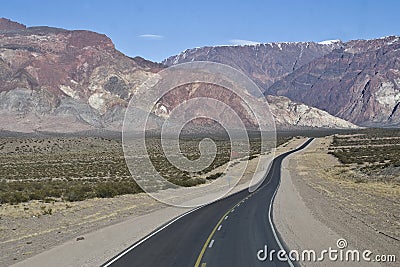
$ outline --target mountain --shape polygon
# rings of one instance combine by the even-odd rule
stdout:
[[[269,95],[267,98],[270,110],[274,117],[275,121],[279,128],[283,129],[300,128],[326,128],[349,129],[354,129],[359,127],[347,121],[334,116],[325,111],[299,103],[294,102],[286,97]]]
[[[113,43],[107,36],[93,32],[80,30],[72,31],[48,27],[26,27],[21,24],[5,19],[0,19],[0,112],[2,129],[27,132],[38,130],[65,131],[73,131],[88,130],[94,128],[105,128],[119,130],[121,126],[124,110],[134,89],[149,77],[165,66],[155,63],[139,58],[129,58],[116,50]]]
[[[0,19],[0,120],[1,130],[25,132],[45,131],[52,132],[74,132],[100,129],[120,131],[127,104],[140,85],[166,67],[162,64],[152,62],[139,57],[129,58],[117,50],[111,40],[105,35],[83,30],[70,30],[48,27],[30,27],[5,19]],[[251,56],[263,55],[263,61],[252,66],[250,57],[245,65],[250,71],[254,70],[253,77],[259,77],[258,82],[264,86],[269,86],[318,57],[325,56],[342,44],[336,42],[326,45],[310,43],[260,45],[258,50],[250,53],[251,47],[231,47],[205,48],[211,51],[227,50],[233,54],[227,57],[233,60],[247,49]],[[347,128],[356,126],[333,117],[326,113],[299,103],[295,103],[285,98],[267,97],[278,126],[283,128],[298,127],[340,127]],[[254,125],[254,121],[247,118],[245,112],[246,108],[233,98],[231,93],[203,85],[199,87],[193,86],[191,90],[197,88],[196,94],[220,99],[234,106],[249,127]],[[164,98],[162,103],[167,111],[189,97],[186,89]],[[226,116],[224,112],[215,108],[215,115]],[[163,119],[162,111],[155,110],[156,115]],[[266,101],[255,98],[254,105],[258,107],[257,101]],[[239,67],[241,61],[234,61]]]
[[[167,65],[172,65],[185,62],[206,60],[226,64],[241,70],[252,79],[263,90],[265,95],[272,95],[285,96],[293,101],[315,107],[328,112],[332,115],[352,122],[359,125],[370,126],[400,126],[400,37],[390,36],[383,38],[368,40],[355,40],[344,43],[338,40],[333,40],[316,43],[311,42],[299,43],[274,43],[239,46],[225,46],[196,48],[187,50],[178,55],[166,59],[163,63]]]
[[[216,117],[218,122],[226,123],[226,125],[235,124],[235,116],[232,116],[220,103],[224,103],[235,111],[236,114],[248,129],[260,124],[272,129],[268,121],[273,118],[278,129],[290,129],[323,128],[329,128],[352,129],[359,127],[349,122],[331,115],[327,112],[300,103],[296,103],[285,97],[279,96],[267,96],[266,98],[269,108],[270,113],[266,113],[261,110],[266,108],[264,102],[260,101],[264,98],[249,98],[245,101],[234,93],[227,89],[216,85],[197,83],[178,87],[164,95],[156,105],[155,114],[163,118],[169,118],[173,110],[176,111],[176,107],[182,103],[189,100],[194,100],[203,97],[216,99],[220,102],[216,103],[210,101],[206,103],[199,101],[192,101],[179,115],[174,115],[177,119],[174,120],[181,122],[193,115],[201,115],[202,113],[211,114]],[[251,105],[252,110],[264,115],[259,121],[255,120],[254,116],[249,116],[248,111],[248,105]],[[210,120],[201,119],[197,119],[196,124],[205,126],[210,124]],[[235,125],[237,128],[241,125]]]
[[[207,47],[188,49],[178,55],[170,57],[162,62],[164,64],[168,66],[193,61],[210,61],[228,65],[240,70],[252,79],[260,88],[265,90],[275,82],[281,79],[301,66],[310,62],[329,53],[336,48],[341,47],[342,42],[334,42],[327,44],[321,44],[310,42],[294,42],[292,43],[271,43],[252,45],[236,46],[223,46]]]
[[[393,36],[374,40],[359,40],[346,43],[343,47],[304,65],[278,81],[266,90],[264,94],[284,95],[293,100],[307,104],[327,111],[333,115],[363,126],[400,126],[400,38]]]
[[[247,104],[251,104],[252,110],[265,109],[265,104],[257,98],[248,98],[246,103],[233,93],[226,89],[215,85],[205,84],[195,84],[193,85],[187,85],[179,87],[165,95],[157,104],[154,113],[164,118],[169,118],[171,113],[180,103],[200,97],[211,97],[221,102],[219,103],[206,103],[206,107],[199,102],[192,105],[184,109],[182,120],[178,116],[178,121],[184,121],[193,114],[201,114],[203,109],[208,110],[211,114],[219,119],[219,121],[231,126],[235,118],[229,110],[222,108],[220,103],[225,103],[231,106],[236,113],[247,128],[251,128],[259,124],[266,125],[273,119],[266,114],[266,118],[260,118],[260,121],[255,121],[253,117],[247,115]],[[314,128],[327,128],[350,129],[358,128],[357,126],[349,122],[331,115],[327,112],[306,105],[301,103],[295,103],[286,97],[280,96],[266,96],[269,110],[275,122],[277,128],[282,130]],[[242,97],[248,93],[241,93]],[[199,122],[205,124],[205,120]]]

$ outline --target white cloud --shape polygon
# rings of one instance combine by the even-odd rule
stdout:
[[[230,43],[234,45],[255,45],[260,43],[258,42],[248,40],[238,39],[233,39],[229,40]]]
[[[160,40],[164,38],[164,36],[163,35],[151,34],[141,34],[143,35],[138,35],[138,37],[147,39],[152,40]]]

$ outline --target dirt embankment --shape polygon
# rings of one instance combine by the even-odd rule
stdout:
[[[278,230],[290,249],[313,249],[320,251],[329,247],[336,248],[336,241],[340,238],[346,239],[350,249],[371,250],[374,255],[380,254],[395,255],[398,262],[400,247],[400,189],[398,185],[379,182],[356,183],[356,180],[347,179],[342,165],[333,156],[328,154],[328,147],[332,141],[331,137],[315,139],[306,149],[291,156],[284,161],[283,168],[282,182],[274,204],[274,217]],[[351,263],[326,262],[313,263],[303,262],[303,266],[352,266]],[[352,265],[357,266],[372,266],[377,263],[357,262]],[[392,263],[386,263],[380,266],[397,266]]]

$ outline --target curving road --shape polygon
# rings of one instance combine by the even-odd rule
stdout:
[[[272,204],[280,182],[282,160],[287,156],[306,147],[313,139],[309,139],[300,147],[283,154],[275,158],[264,182],[255,192],[251,193],[246,189],[210,204],[192,210],[176,218],[136,243],[107,262],[102,266],[138,266],[142,267],[149,266],[199,266],[203,267],[222,266],[295,266],[298,264],[292,262],[279,260],[277,253],[274,253],[271,261],[269,256],[272,250],[277,251],[282,249],[287,250],[275,229],[272,216]],[[269,253],[265,254],[265,245]],[[257,259],[266,257],[264,261]]]

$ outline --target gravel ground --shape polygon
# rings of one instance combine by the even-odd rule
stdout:
[[[381,254],[396,255],[397,263],[400,258],[399,223],[400,210],[399,201],[399,186],[380,183],[356,183],[341,176],[337,169],[340,164],[333,156],[327,154],[329,145],[332,140],[331,137],[317,139],[306,149],[289,157],[284,161],[283,178],[274,206],[274,218],[278,230],[290,249],[313,249],[317,251],[331,247],[336,248],[336,241],[340,238],[346,239],[350,249],[357,249],[361,251],[367,249],[372,251],[374,255]],[[301,262],[301,266],[354,266],[375,266],[378,264],[362,262],[358,263],[329,262],[325,261],[316,263],[308,262]],[[394,263],[386,263],[378,266],[398,266]]]
[[[47,203],[43,209],[43,203],[37,202],[32,202],[15,206],[3,205],[0,209],[0,266],[8,266],[13,264],[21,266],[96,266],[104,262],[158,227],[175,217],[186,212],[189,208],[181,208],[171,207],[157,201],[145,194],[141,194],[119,196],[106,199],[90,199],[83,201],[70,203],[64,202]],[[234,192],[246,187],[253,173],[257,159],[252,159],[244,177]],[[287,151],[297,146],[306,139],[294,139],[276,149],[276,155]],[[222,189],[226,189],[226,180],[223,176],[214,182],[215,195],[219,194]],[[189,189],[183,188],[179,192],[175,192],[173,196],[182,195],[183,199],[193,198],[184,193]],[[244,162],[239,161],[236,165],[230,167],[230,172],[234,173]],[[202,186],[198,186],[197,197],[192,199],[200,199],[202,192]],[[48,209],[52,208],[52,214],[42,215],[44,210]]]

